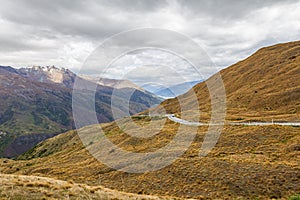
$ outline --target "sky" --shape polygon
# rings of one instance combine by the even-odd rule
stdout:
[[[42,0],[0,0],[0,46],[0,65],[9,65],[15,67],[26,67],[34,65],[53,65],[70,69],[76,72],[95,74],[92,68],[96,66],[86,66],[91,60],[99,55],[99,47],[106,51],[108,47],[103,48],[103,43],[111,42],[109,48],[114,49],[113,55],[117,55],[117,59],[108,56],[111,62],[109,67],[104,74],[107,78],[126,78],[137,81],[141,80],[154,81],[153,77],[159,79],[168,76],[168,84],[178,82],[175,77],[182,76],[179,82],[206,78],[219,70],[237,62],[249,56],[261,47],[300,39],[300,1],[295,0],[285,1],[267,0],[263,1],[253,0],[246,1],[232,0],[208,0],[181,1],[155,0],[151,1],[133,0],[101,0],[97,1],[89,0],[62,0],[58,1]],[[150,48],[154,39],[147,36],[156,36],[155,43],[162,38],[164,45],[159,49],[141,49],[146,46]],[[96,73],[102,73],[107,67],[101,59],[96,62],[100,69]],[[201,72],[194,72],[195,68],[189,61],[199,57],[196,68],[200,65]],[[186,45],[188,41],[194,42],[202,49],[198,52],[193,47]],[[151,28],[165,31],[160,34],[151,33]],[[145,32],[129,31],[146,28]]]

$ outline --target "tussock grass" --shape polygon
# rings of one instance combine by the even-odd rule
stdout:
[[[77,193],[73,186],[77,184],[86,184],[92,187],[89,193],[96,194],[98,185],[118,191],[151,195],[174,196],[182,198],[194,198],[199,199],[211,197],[232,199],[240,197],[253,199],[257,198],[266,199],[273,197],[286,199],[299,191],[299,162],[300,154],[299,150],[300,138],[298,128],[277,126],[254,127],[244,126],[225,126],[217,144],[207,157],[202,158],[197,155],[208,127],[197,127],[198,133],[191,146],[184,155],[179,158],[171,165],[158,171],[139,174],[130,174],[114,170],[104,165],[91,156],[83,146],[76,132],[71,131],[48,140],[40,144],[21,160],[0,159],[0,169],[2,173],[35,175],[36,176],[44,176],[62,180],[68,180],[69,182],[58,187],[64,191],[70,191],[70,196],[76,197]],[[176,133],[178,124],[166,120],[163,128],[159,134],[145,140],[138,140],[120,132],[118,126],[113,123],[101,125],[108,134],[109,139],[121,148],[131,151],[142,152],[150,152],[169,143]],[[53,191],[43,184],[39,185],[34,181],[23,181],[16,185],[30,189],[38,187],[48,191],[50,195]],[[38,157],[40,151],[45,150],[53,152],[46,156]],[[183,125],[183,130],[189,133],[193,127]],[[93,126],[83,128],[93,132]],[[156,120],[155,123],[160,124],[162,120]],[[98,145],[96,141],[91,145]],[[138,131],[134,129],[130,131]]]
[[[48,140],[42,143],[20,158],[25,159],[16,161],[10,160],[0,161],[0,170],[4,173],[43,176],[65,180],[74,180],[77,184],[71,183],[65,186],[58,187],[73,197],[87,193],[97,194],[98,189],[89,190],[87,186],[81,187],[80,184],[87,184],[94,188],[99,185],[116,190],[141,194],[168,195],[186,198],[207,199],[288,199],[291,195],[299,193],[300,162],[300,136],[298,127],[264,126],[259,127],[237,126],[226,125],[214,149],[205,157],[199,157],[199,152],[208,127],[197,127],[197,134],[190,148],[179,158],[169,166],[157,171],[140,174],[130,174],[114,170],[97,161],[82,145],[81,141],[75,131],[71,131]],[[227,120],[234,121],[289,121],[299,120],[300,104],[299,82],[300,66],[300,42],[292,42],[261,49],[252,56],[228,68],[221,71],[227,97]],[[181,126],[166,119],[151,119],[147,117],[136,116],[132,119],[135,124],[128,124],[129,118],[123,118],[124,122],[120,127],[114,122],[105,124],[101,124],[108,138],[116,145],[125,150],[136,152],[151,152],[168,144],[173,139],[179,128],[186,133],[191,133],[193,128],[189,126]],[[150,113],[163,114],[164,110],[188,121],[209,120],[211,113],[211,105],[209,92],[205,83],[200,83],[191,90],[177,98],[165,100],[159,107],[153,109]],[[127,132],[152,134],[157,129],[159,133],[146,139],[130,137]],[[82,128],[88,133],[96,133],[94,125]],[[95,137],[95,141],[88,146],[96,147],[99,138]],[[195,92],[197,96],[198,102],[191,98]],[[183,105],[186,112],[179,112]],[[38,188],[49,190],[44,185]],[[36,188],[34,184],[29,188]],[[179,98],[183,104],[179,104]],[[164,127],[159,130],[160,125]]]
[[[65,181],[58,180],[50,178],[34,176],[14,175],[0,174],[0,199],[42,199],[93,199],[97,200],[99,199],[116,200],[120,199],[121,200],[169,200],[175,198],[162,197],[146,195],[140,195],[121,192],[104,188],[100,186],[91,186],[84,184],[77,184]]]

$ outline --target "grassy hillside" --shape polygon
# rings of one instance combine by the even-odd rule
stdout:
[[[72,131],[55,137],[45,141],[19,158],[24,160],[2,160],[0,169],[2,173],[34,175],[43,176],[93,185],[101,185],[108,188],[134,193],[156,195],[168,195],[186,198],[220,198],[224,199],[243,198],[258,199],[285,198],[300,192],[300,167],[299,163],[300,155],[300,137],[299,133],[300,127],[291,127],[271,126],[259,127],[237,126],[226,126],[217,145],[207,157],[198,157],[199,150],[206,132],[206,127],[199,127],[195,140],[186,153],[171,165],[158,171],[139,174],[131,174],[114,170],[102,164],[89,154],[83,146],[76,132]],[[102,125],[110,140],[124,149],[136,152],[150,152],[167,144],[175,135],[179,124],[167,121],[162,131],[157,135],[145,140],[130,137],[113,123]],[[165,119],[155,119],[154,123],[158,126],[163,123]],[[139,123],[146,125],[147,120],[139,119]],[[189,132],[192,127],[184,126],[185,131]],[[88,131],[93,131],[93,127],[87,127]],[[97,145],[98,141],[94,141],[93,145]]]
[[[271,119],[287,121],[288,120],[300,120],[300,41],[295,42],[285,43],[263,48],[244,60],[237,63],[225,69],[220,72],[226,91],[227,115],[227,119],[232,120],[266,120],[270,121]],[[213,82],[216,76],[213,76],[205,82],[198,84],[185,94],[179,96],[181,107],[190,108],[192,114],[192,110],[199,107],[203,113],[204,119],[208,117],[210,113],[210,95],[206,83],[207,82]],[[177,99],[171,99],[161,103],[169,113],[176,113],[180,114],[180,108]],[[195,92],[197,96],[198,102],[193,101],[192,96]]]
[[[150,118],[141,116],[132,118],[138,126],[134,126],[129,123],[129,118],[120,119],[123,123],[119,127],[116,122],[101,124],[106,135],[114,144],[123,149],[134,152],[152,152],[171,143],[179,128],[187,135],[197,131],[194,141],[187,151],[172,164],[162,169],[156,171],[136,174],[121,172],[106,166],[95,159],[82,144],[76,131],[70,131],[47,140],[41,143],[15,160],[0,160],[0,169],[2,173],[43,176],[96,186],[101,185],[108,188],[134,193],[152,195],[169,195],[184,198],[209,199],[287,199],[291,196],[300,193],[300,126],[280,126],[276,125],[266,126],[236,126],[226,125],[214,149],[205,157],[199,157],[199,151],[208,128],[204,126],[200,127],[180,125],[165,118],[157,117]],[[299,120],[299,49],[300,41],[264,48],[245,60],[222,71],[228,100],[228,120],[269,120],[273,118],[281,121]],[[209,94],[204,82],[193,87],[200,102],[200,106],[205,118],[209,117],[210,105]],[[192,108],[189,111],[193,116],[195,105],[198,109],[198,102],[191,102],[191,90],[180,97],[184,106]],[[162,103],[168,112],[180,115],[177,98]],[[158,130],[157,134],[146,139],[140,139],[136,137],[130,137],[127,132],[150,134]],[[97,125],[82,128],[89,135],[97,134]],[[98,147],[103,138],[98,137],[89,144],[89,148]],[[183,147],[179,145],[176,150],[181,151]],[[277,66],[280,73],[272,68]],[[115,161],[121,163],[126,158]]]
[[[7,199],[21,200],[30,199],[30,200],[37,199],[68,199],[97,200],[101,199],[112,200],[170,200],[175,198],[133,194],[107,189],[100,186],[89,186],[85,184],[78,184],[71,182],[63,181],[50,178],[34,176],[14,175],[10,175],[0,174],[0,199]]]

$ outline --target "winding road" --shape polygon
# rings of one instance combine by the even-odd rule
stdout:
[[[234,125],[238,125],[255,126],[262,126],[273,125],[290,126],[300,126],[300,122],[231,122],[227,123],[225,122],[224,124]],[[188,121],[175,117],[175,115],[173,114],[166,114],[165,116],[172,121],[182,124],[194,126],[201,126],[218,125],[223,125],[221,124],[213,124],[198,122],[192,122]]]

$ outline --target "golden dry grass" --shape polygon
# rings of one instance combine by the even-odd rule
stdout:
[[[133,194],[107,189],[100,186],[89,186],[85,184],[76,184],[76,183],[58,180],[51,178],[32,176],[16,175],[0,174],[0,199],[14,199],[12,200],[21,199],[19,200],[28,199],[77,199],[114,200],[164,200],[173,199],[175,198],[162,197],[145,195],[141,195]]]
[[[227,114],[227,120],[233,120],[239,119],[246,120],[262,120],[269,121],[273,119],[286,121],[290,120],[299,121],[300,119],[300,53],[300,41],[285,43],[263,48],[259,50],[249,57],[225,69],[220,72],[226,92]],[[161,104],[168,113],[176,113],[180,114],[180,108],[183,107],[190,111],[194,111],[199,108],[204,114],[200,119],[207,120],[210,115],[210,94],[205,81],[196,85],[191,90],[175,99],[166,100]],[[212,82],[217,76],[213,76],[207,80]],[[198,102],[192,98],[195,93],[197,96]],[[154,109],[158,113],[161,109]],[[197,119],[200,117],[196,115],[193,117]],[[180,98],[181,104],[177,103]]]
[[[199,127],[197,136],[188,151],[171,165],[158,171],[141,174],[131,174],[114,170],[102,164],[90,155],[82,145],[76,132],[71,131],[46,141],[23,158],[37,157],[27,160],[1,160],[0,169],[3,173],[22,174],[51,177],[68,181],[96,186],[101,185],[107,188],[133,193],[152,195],[167,195],[185,198],[207,199],[214,198],[228,199],[237,198],[252,198],[269,199],[273,197],[284,199],[300,191],[299,183],[300,179],[300,137],[299,133],[300,127],[265,126],[259,127],[237,126],[226,126],[223,131],[218,143],[210,154],[205,158],[197,156],[206,131],[206,127]],[[103,125],[111,141],[125,149],[138,152],[149,152],[167,144],[172,138],[177,125],[171,122],[167,122],[162,132],[146,141],[128,137],[126,133],[120,132],[118,127],[113,123]],[[161,123],[161,119],[157,119],[155,123]],[[191,127],[186,126],[187,133]],[[91,127],[86,127],[92,131]]]
[[[107,188],[132,193],[155,195],[167,195],[185,198],[208,199],[286,199],[290,196],[300,192],[300,127],[286,126],[259,126],[255,127],[245,126],[232,126],[226,125],[217,144],[211,152],[205,157],[197,156],[208,127],[199,127],[193,143],[186,153],[169,166],[157,171],[140,174],[131,174],[115,170],[104,165],[91,156],[83,146],[76,132],[71,131],[48,140],[40,144],[29,152],[21,157],[25,160],[0,160],[0,169],[2,173],[31,175],[52,177],[57,179],[95,186],[101,185]],[[282,121],[299,120],[300,92],[300,74],[299,69],[300,42],[289,43],[277,45],[260,50],[250,57],[226,69],[221,72],[226,89],[228,114],[227,120],[236,121],[259,120],[269,121],[273,119]],[[126,150],[137,152],[151,152],[166,145],[172,140],[178,129],[179,125],[171,121],[159,118],[154,119],[150,122],[148,118],[137,118],[133,119],[139,127],[135,127],[129,123],[129,118],[124,118],[122,126],[117,126],[116,122],[101,125],[109,138],[113,143]],[[204,116],[202,120],[210,119],[210,101],[207,86],[203,83],[193,87],[201,104],[191,101],[192,90],[181,96],[184,106],[191,109],[187,111],[188,117],[197,121],[198,106]],[[150,134],[161,126],[163,127],[158,134],[146,139],[140,139],[128,136],[127,132],[138,133],[150,124],[152,125],[144,132]],[[162,103],[168,113],[176,113],[180,118],[179,105],[175,98]],[[182,125],[183,131],[188,134],[196,127]],[[83,128],[92,134],[96,129],[92,126]],[[96,139],[90,146],[97,146],[98,142]],[[154,111],[160,112],[162,110],[158,109]]]

